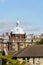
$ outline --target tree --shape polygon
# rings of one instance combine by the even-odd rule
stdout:
[[[41,40],[36,42],[36,44],[43,44],[43,37]]]
[[[2,65],[25,65],[26,63],[24,60],[21,64],[20,61],[12,59],[12,56],[0,56],[0,59],[4,60],[6,62]]]

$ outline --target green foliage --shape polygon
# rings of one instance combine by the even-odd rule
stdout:
[[[26,63],[26,61],[23,61],[21,65],[25,65]]]
[[[24,60],[21,64],[20,61],[12,59],[12,56],[0,56],[0,59],[5,60],[7,62],[3,65],[25,65],[26,63]]]
[[[43,37],[41,40],[36,42],[36,44],[43,44]]]

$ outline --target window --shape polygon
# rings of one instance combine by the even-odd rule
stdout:
[[[16,39],[19,39],[21,37],[17,36],[16,35]]]
[[[36,65],[40,65],[40,58],[37,58]]]
[[[20,46],[23,46],[23,43],[20,43]]]
[[[12,46],[15,46],[15,43],[12,43]]]

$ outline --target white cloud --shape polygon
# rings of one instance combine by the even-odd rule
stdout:
[[[16,23],[11,21],[5,20],[0,20],[0,32],[5,32],[9,31],[7,32],[11,31],[12,27],[13,28],[15,24]]]
[[[16,23],[15,21],[2,20],[0,20],[0,33],[7,32],[8,31],[9,32],[15,27]],[[23,23],[23,27],[21,24],[21,26],[24,30],[26,32],[39,32],[43,30],[42,27],[38,26],[34,26],[30,25],[32,26],[24,24]]]
[[[37,26],[24,26],[24,30],[29,31],[40,31],[41,29],[41,27]]]
[[[28,34],[38,34],[38,35],[42,33],[43,31],[43,27],[39,26],[35,25],[37,26],[31,25],[32,26],[28,25],[30,26],[26,25],[28,26],[23,26],[24,31]]]

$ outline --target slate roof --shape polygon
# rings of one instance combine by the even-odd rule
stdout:
[[[27,47],[26,48],[19,52],[19,51],[15,54],[13,54],[13,57],[20,57],[18,58],[23,57],[43,57],[43,45],[31,45]]]
[[[2,65],[2,60],[0,58],[0,65]]]

